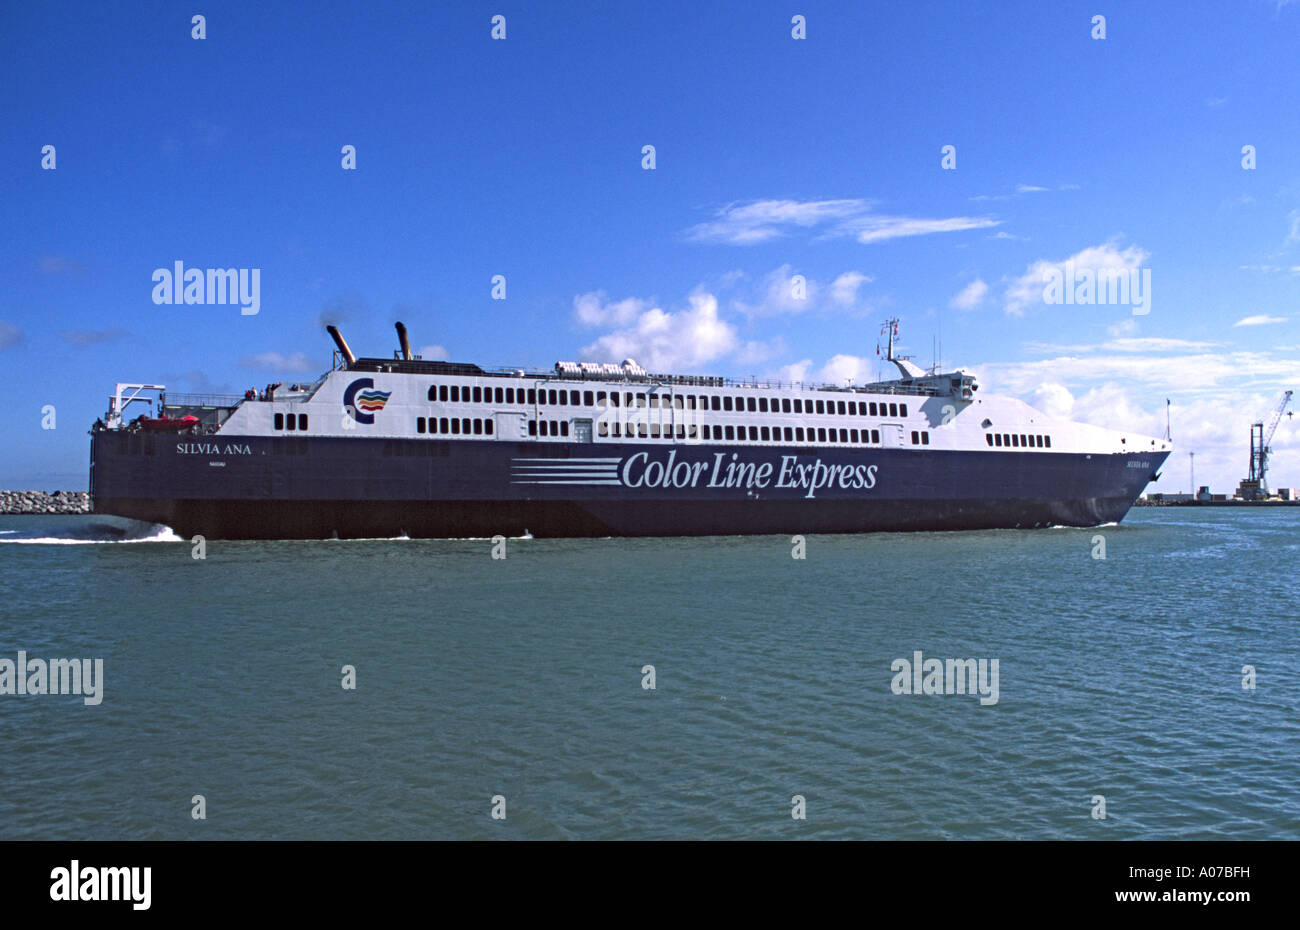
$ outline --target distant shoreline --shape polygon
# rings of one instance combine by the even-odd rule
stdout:
[[[1269,500],[1263,501],[1230,500],[1210,501],[1185,500],[1167,501],[1156,501],[1140,499],[1135,502],[1134,507],[1293,507],[1300,506],[1300,501]]]
[[[50,492],[29,490],[0,491],[0,515],[54,515],[87,514],[91,512],[89,491],[62,491]],[[1260,501],[1229,500],[1211,501],[1182,500],[1170,501],[1154,501],[1139,498],[1133,507],[1300,507],[1300,501],[1284,501],[1280,500]]]

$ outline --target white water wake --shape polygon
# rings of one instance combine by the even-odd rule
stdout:
[[[60,535],[34,535],[37,531],[27,532],[12,529],[0,531],[0,545],[10,544],[35,545],[89,545],[168,542],[185,542],[169,526],[121,518],[96,516],[61,525],[57,528]],[[42,526],[41,531],[48,531],[47,527]]]

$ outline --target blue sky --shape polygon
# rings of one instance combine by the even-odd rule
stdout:
[[[560,359],[622,360],[682,371],[817,379],[872,378],[880,319],[901,316],[905,346],[926,366],[940,337],[945,362],[975,370],[985,387],[1082,420],[1163,434],[1165,397],[1174,399],[1174,491],[1188,484],[1184,452],[1196,451],[1197,480],[1229,491],[1245,470],[1248,422],[1263,415],[1284,388],[1300,388],[1300,3],[1269,1],[1146,3],[514,3],[507,4],[200,3],[10,4],[0,9],[0,219],[0,364],[11,398],[0,410],[0,487],[84,488],[88,428],[117,380],[163,382],[176,391],[238,392],[273,380],[303,380],[328,368],[331,345],[320,326],[334,319],[359,353],[390,355],[395,319],[406,321],[416,346],[461,361],[546,367]],[[1052,306],[1035,299],[1037,275],[1069,258],[1152,274],[1151,313],[1135,316],[1127,306]],[[173,265],[260,268],[261,307],[154,304],[152,272]],[[1299,424],[1285,419],[1274,442],[1274,484],[1300,485]],[[357,171],[342,170],[342,146],[356,146]],[[506,16],[506,40],[490,38],[492,15]],[[193,12],[206,16],[206,39],[191,38]],[[793,14],[806,16],[806,40],[791,38]],[[492,300],[492,276],[506,276],[506,300]],[[943,145],[956,146],[956,170],[941,167]],[[56,407],[57,429],[41,429],[44,405]],[[55,145],[56,169],[41,169],[44,145]],[[655,170],[642,169],[642,146],[655,145]],[[1106,39],[1091,38],[1096,13],[1106,15]],[[807,280],[807,298],[791,299],[794,275]],[[1242,146],[1255,146],[1256,168],[1242,169]]]

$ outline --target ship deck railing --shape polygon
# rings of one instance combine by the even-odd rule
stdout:
[[[342,364],[336,353],[333,370],[463,377],[507,377],[543,381],[570,382],[626,387],[633,386],[676,386],[748,389],[791,390],[919,396],[946,396],[952,393],[952,378],[961,378],[961,373],[939,373],[915,380],[882,381],[853,385],[751,378],[741,379],[718,376],[660,374],[655,373],[614,375],[609,373],[585,371],[563,371],[512,366],[484,369],[477,365],[423,360],[360,358],[349,364]]]
[[[198,394],[175,393],[167,392],[164,398],[164,403],[159,405],[166,408],[179,407],[220,408],[231,408],[237,406],[246,399],[244,395]]]

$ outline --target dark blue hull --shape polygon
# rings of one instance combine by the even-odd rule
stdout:
[[[844,533],[1095,525],[1120,521],[1166,458],[1166,452],[1090,456],[1040,451],[953,452],[930,449],[574,443],[308,437],[178,437],[101,430],[91,437],[91,490],[95,512],[166,524],[185,537],[242,538],[492,537],[531,534],[541,537]]]

